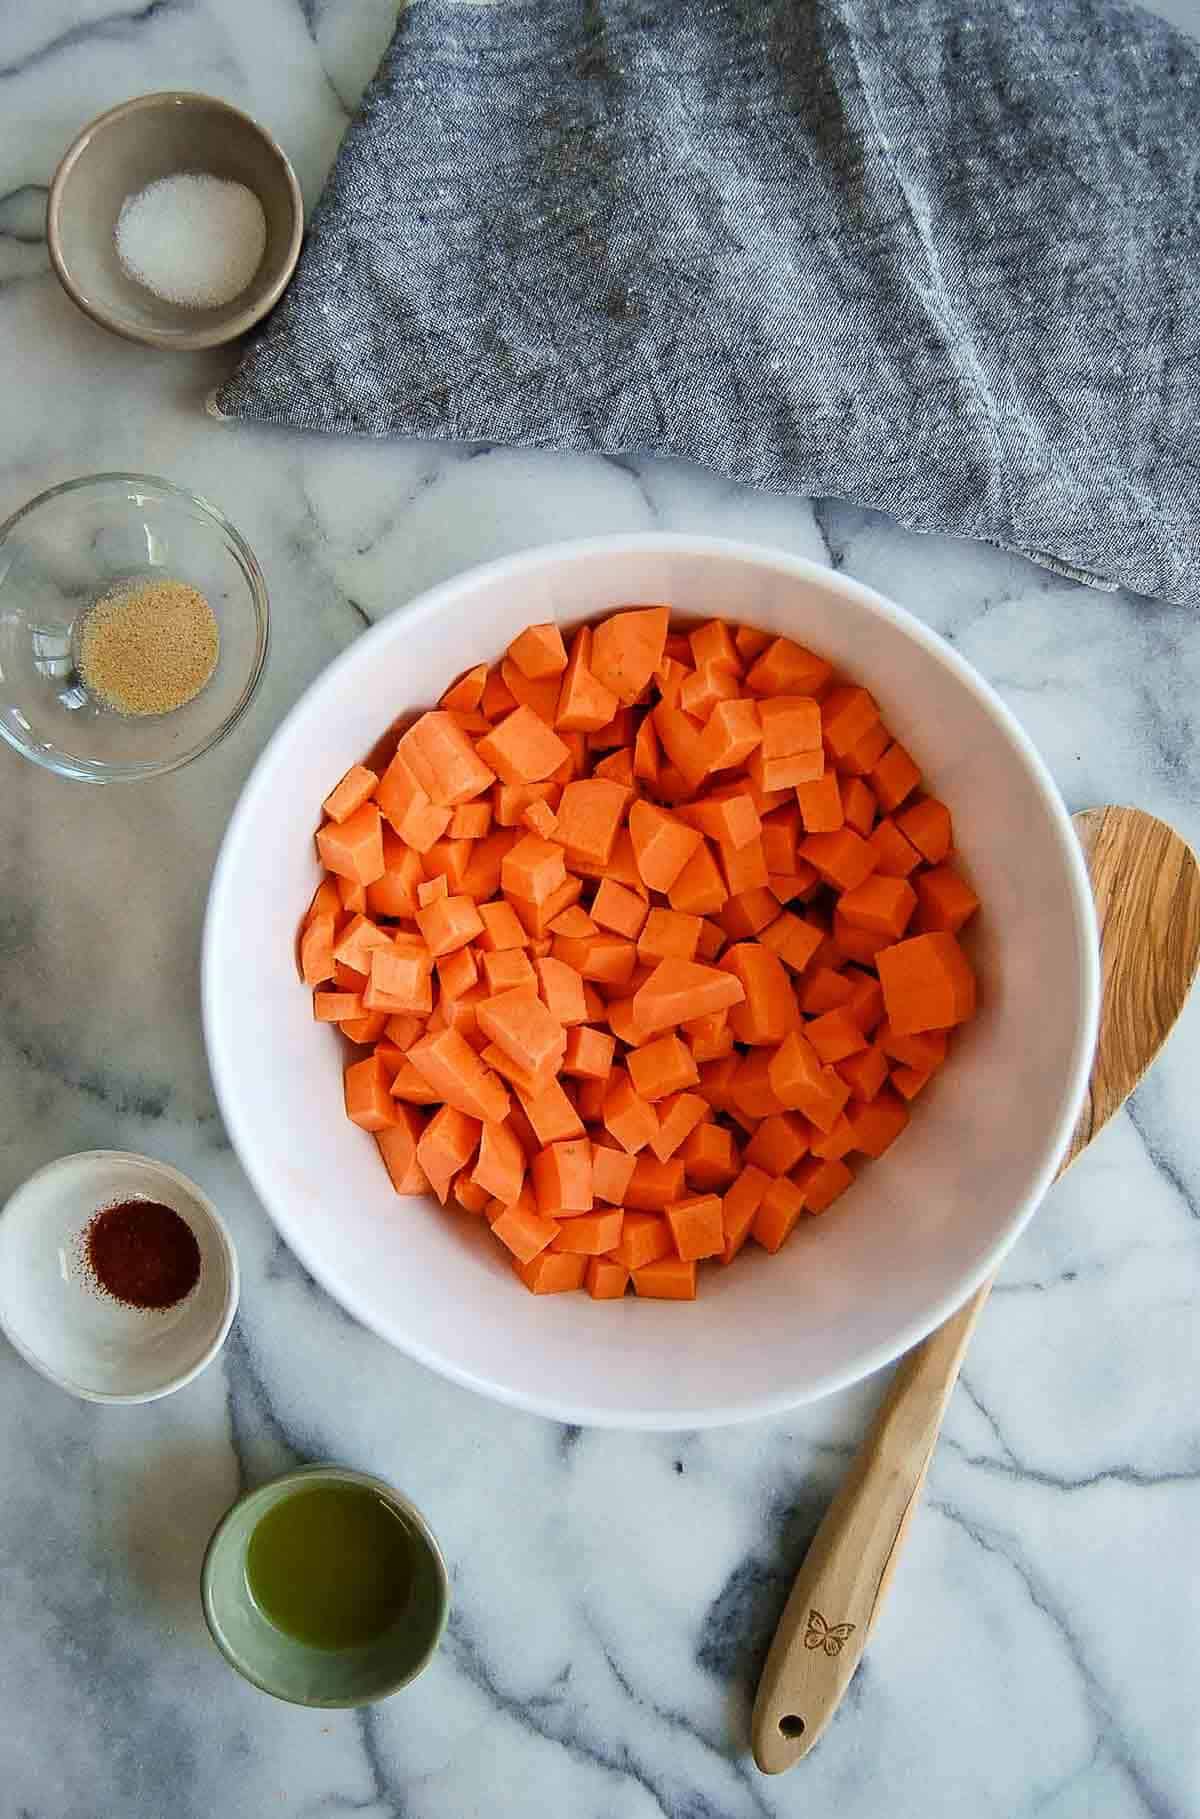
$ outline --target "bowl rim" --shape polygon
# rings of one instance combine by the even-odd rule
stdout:
[[[215,1647],[230,1666],[252,1686],[283,1703],[315,1709],[358,1709],[393,1695],[417,1679],[430,1664],[439,1647],[447,1625],[451,1603],[450,1574],[440,1544],[420,1509],[391,1483],[377,1475],[334,1463],[318,1461],[299,1466],[245,1489],[219,1518],[205,1549],[200,1572],[201,1601],[205,1622]],[[435,1630],[416,1665],[404,1674],[390,1679],[367,1698],[293,1698],[265,1680],[230,1643],[217,1616],[212,1595],[213,1562],[218,1544],[241,1510],[264,1494],[308,1479],[325,1480],[332,1483],[352,1483],[375,1491],[411,1520],[425,1543],[438,1585],[439,1607]]]
[[[171,758],[127,768],[93,771],[73,768],[78,759],[64,765],[57,756],[18,740],[0,717],[0,736],[17,753],[55,775],[68,780],[103,785],[142,781],[174,772],[215,747],[237,726],[250,706],[259,687],[269,654],[271,631],[270,599],[264,572],[248,541],[217,505],[203,495],[160,476],[124,470],[109,470],[77,477],[45,489],[16,509],[0,525],[0,555],[11,533],[21,521],[60,496],[113,484],[154,490],[197,507],[229,538],[248,577],[259,637],[254,662],[233,709],[215,729],[186,751]]]
[[[143,1153],[109,1149],[92,1149],[68,1153],[42,1165],[17,1186],[0,1207],[0,1223],[20,1199],[36,1185],[71,1165],[128,1162],[139,1164],[183,1190],[205,1216],[225,1267],[226,1290],[221,1317],[209,1343],[190,1365],[152,1389],[130,1392],[100,1391],[80,1383],[54,1368],[45,1358],[31,1350],[9,1322],[0,1303],[0,1331],[26,1363],[48,1381],[84,1401],[103,1404],[130,1405],[156,1401],[186,1386],[202,1373],[222,1349],[231,1328],[240,1300],[240,1267],[231,1233],[210,1198],[195,1182],[172,1165]]]
[[[781,549],[722,537],[669,532],[640,532],[561,541],[472,567],[395,610],[354,641],[313,681],[273,733],[245,783],[226,830],[211,881],[202,942],[202,1014],[205,1042],[216,1098],[235,1153],[272,1220],[311,1275],[362,1324],[443,1377],[501,1403],[568,1424],[626,1430],[673,1431],[721,1426],[783,1413],[848,1387],[889,1365],[948,1319],[1002,1262],[1051,1186],[1085,1098],[1098,1027],[1100,990],[1099,948],[1094,903],[1084,857],[1059,790],[1028,734],[989,683],[938,633],[888,597],[832,568]],[[517,1389],[482,1377],[431,1346],[401,1336],[353,1294],[334,1284],[323,1260],[313,1255],[302,1226],[288,1215],[286,1193],[260,1161],[227,1072],[218,1003],[220,972],[217,944],[232,896],[234,863],[276,749],[300,718],[312,714],[325,697],[335,699],[344,673],[403,634],[415,614],[423,620],[496,581],[510,581],[562,560],[638,554],[708,556],[769,569],[846,597],[894,623],[952,672],[1016,748],[1058,833],[1080,938],[1077,951],[1081,1015],[1046,1153],[1031,1187],[996,1241],[926,1310],[851,1366],[827,1372],[799,1393],[794,1387],[697,1411],[648,1408],[612,1410]]]
[[[271,132],[245,111],[219,97],[195,90],[168,89],[131,97],[98,114],[79,130],[57,165],[48,191],[46,216],[48,252],[55,275],[72,302],[96,324],[130,342],[166,351],[196,351],[223,345],[242,336],[275,306],[291,278],[298,260],[304,231],[304,209],[302,192],[291,161]],[[203,106],[223,112],[250,128],[279,163],[290,195],[292,218],[287,248],[278,274],[259,300],[221,324],[178,333],[140,327],[116,315],[81,291],[72,274],[62,234],[62,205],[67,183],[98,132],[116,120],[139,111],[170,106],[185,107]]]

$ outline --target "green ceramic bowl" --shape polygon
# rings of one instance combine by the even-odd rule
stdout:
[[[232,1667],[259,1689],[292,1703],[325,1708],[359,1707],[379,1700],[403,1688],[423,1670],[433,1656],[446,1622],[449,1605],[447,1570],[437,1543],[421,1515],[409,1501],[380,1479],[339,1466],[313,1465],[286,1474],[242,1496],[223,1517],[209,1543],[202,1569],[202,1599],[206,1621],[214,1641]],[[333,1650],[311,1646],[284,1633],[262,1614],[250,1593],[245,1567],[251,1534],[269,1510],[300,1488],[346,1483],[371,1489],[386,1501],[406,1527],[413,1542],[415,1569],[407,1605],[400,1619],[381,1636],[360,1647]]]

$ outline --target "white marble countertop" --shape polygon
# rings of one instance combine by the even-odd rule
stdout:
[[[503,1410],[437,1380],[357,1327],[304,1275],[251,1195],[222,1133],[205,1068],[198,1013],[198,942],[209,869],[241,780],[284,709],[363,625],[480,558],[558,537],[649,527],[713,530],[801,551],[881,586],[950,637],[1011,703],[1048,759],[1070,805],[1139,802],[1200,843],[1197,742],[1200,618],[1184,609],[1083,591],[993,550],[908,535],[851,509],[753,495],[683,466],[403,445],[358,445],[217,426],[201,407],[230,358],[154,356],[107,336],[75,312],[50,276],[40,227],[49,172],[81,122],[128,94],[176,85],[220,93],[265,120],[293,155],[310,204],[390,27],[395,0],[42,0],[0,12],[0,518],[44,486],[105,467],[159,471],[226,508],[262,558],[273,596],[274,646],[262,695],[228,744],[172,779],[106,792],[60,783],[1,749],[0,1199],[34,1168],[70,1149],[117,1145],[169,1158],[210,1190],[232,1223],[245,1272],[242,1311],[220,1363],[170,1401],[117,1411],[82,1405],[47,1385],[0,1345],[0,1819],[265,1819],[268,1814],[733,1819],[772,1814],[1168,1817],[1200,1813],[1197,1336],[1200,1305],[1200,1011],[1193,1007],[1157,1072],[1044,1208],[1009,1263],[976,1338],[890,1600],[845,1708],[811,1761],[780,1782],[759,1778],[746,1753],[748,1690],[788,1577],[861,1432],[879,1383],[772,1422],[695,1435],[582,1433]],[[389,1476],[425,1508],[453,1564],[454,1619],[436,1664],[410,1691],[362,1714],[314,1714],[265,1699],[226,1670],[203,1630],[196,1579],[207,1534],[239,1488],[297,1460],[333,1457]],[[1197,0],[1160,9],[1200,31]]]

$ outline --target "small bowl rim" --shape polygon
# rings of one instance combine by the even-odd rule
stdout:
[[[275,1476],[242,1492],[219,1519],[206,1547],[201,1567],[201,1604],[211,1640],[227,1663],[248,1683],[283,1703],[313,1709],[359,1709],[391,1696],[416,1680],[433,1661],[447,1626],[451,1602],[450,1575],[442,1549],[426,1518],[412,1500],[388,1481],[376,1475],[330,1462],[311,1462]],[[438,1585],[440,1609],[435,1631],[417,1665],[367,1698],[295,1698],[265,1681],[233,1647],[224,1634],[214,1608],[212,1596],[212,1562],[221,1539],[240,1511],[260,1495],[308,1478],[324,1478],[336,1483],[353,1483],[376,1491],[411,1520],[428,1547]]]
[[[0,1331],[24,1361],[48,1382],[84,1401],[101,1404],[130,1405],[156,1401],[186,1386],[202,1373],[224,1347],[240,1301],[240,1266],[231,1233],[209,1196],[194,1181],[172,1165],[142,1153],[111,1149],[93,1149],[68,1153],[41,1166],[16,1187],[0,1207],[1,1222],[17,1201],[39,1182],[72,1164],[126,1162],[140,1163],[184,1190],[206,1216],[225,1264],[227,1288],[221,1319],[209,1344],[192,1364],[154,1389],[129,1392],[102,1391],[85,1386],[56,1370],[47,1360],[30,1350],[21,1336],[14,1331],[0,1304]]]
[[[17,739],[0,718],[0,737],[17,753],[64,780],[103,785],[141,781],[168,775],[211,750],[231,732],[249,709],[262,679],[270,649],[270,598],[263,569],[248,541],[218,506],[205,496],[160,476],[125,470],[110,470],[81,476],[42,490],[0,523],[0,554],[12,532],[21,521],[60,496],[116,483],[156,490],[201,509],[234,545],[250,581],[250,591],[260,634],[255,660],[236,703],[226,717],[212,732],[185,752],[166,759],[124,768],[94,771],[72,768],[79,760],[64,764],[57,753],[53,755]]]
[[[245,111],[219,97],[195,90],[167,89],[128,98],[94,117],[79,130],[56,167],[47,196],[47,245],[54,273],[71,301],[97,325],[127,341],[165,351],[191,352],[224,345],[241,337],[275,306],[290,281],[298,260],[304,231],[304,209],[302,191],[289,157],[269,130]],[[141,328],[119,317],[82,292],[71,273],[62,235],[61,212],[66,185],[97,132],[117,120],[135,112],[168,106],[202,105],[225,112],[250,128],[279,162],[291,197],[292,221],[287,250],[278,274],[258,301],[223,324],[170,334],[153,328]]]

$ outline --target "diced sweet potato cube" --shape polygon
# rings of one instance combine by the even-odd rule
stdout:
[[[531,1162],[531,1176],[538,1209],[544,1215],[557,1218],[590,1211],[593,1204],[592,1163],[592,1147],[586,1136],[551,1143],[534,1155]]]
[[[867,1046],[867,1038],[844,1008],[835,1008],[814,1019],[806,1025],[804,1033],[823,1064],[832,1064],[843,1060]]]
[[[667,892],[671,907],[680,912],[698,916],[707,915],[720,910],[726,902],[728,891],[720,869],[710,846],[703,839]]]
[[[443,897],[417,910],[415,919],[428,948],[435,958],[440,958],[464,947],[483,931],[483,925],[474,901],[465,895]]]
[[[728,1265],[741,1249],[750,1233],[752,1223],[772,1178],[754,1164],[743,1167],[724,1195],[722,1210],[724,1242],[721,1257],[722,1264]]]
[[[831,1129],[849,1097],[849,1087],[832,1066],[823,1065],[805,1035],[793,1029],[770,1057],[769,1074],[772,1087],[785,1108],[799,1110],[823,1132]]]
[[[640,1270],[658,1259],[670,1256],[673,1251],[673,1238],[666,1220],[660,1213],[627,1211],[624,1218],[621,1240],[613,1249],[612,1256],[630,1270]]]
[[[701,754],[708,770],[714,772],[734,768],[746,763],[761,743],[762,729],[757,702],[744,698],[719,703],[712,709],[700,737]]]
[[[799,974],[809,965],[824,939],[821,931],[792,912],[783,911],[774,920],[759,931],[759,941],[776,954],[791,971]]]
[[[800,1164],[796,1172],[795,1180],[803,1193],[805,1211],[811,1214],[818,1214],[826,1210],[853,1182],[853,1174],[842,1160],[824,1160],[811,1156]]]
[[[753,942],[740,942],[727,949],[718,964],[721,970],[733,975],[743,987],[743,999],[730,1009],[729,1022],[736,1040],[755,1046],[779,1044],[796,1021],[796,1008],[787,976],[779,957],[769,948]]]
[[[623,1207],[626,1193],[636,1165],[636,1156],[622,1149],[592,1142],[593,1192],[596,1200]]]
[[[369,800],[379,780],[375,772],[361,765],[353,765],[322,804],[326,814],[336,823],[344,822]]]
[[[789,1173],[808,1151],[810,1144],[810,1129],[805,1120],[793,1112],[783,1112],[764,1118],[759,1124],[744,1152],[744,1162],[757,1166],[771,1177]]]
[[[854,1100],[864,1103],[873,1099],[888,1078],[888,1066],[886,1058],[877,1044],[872,1044],[836,1065],[836,1071],[849,1087]]]
[[[437,960],[435,968],[443,1001],[456,999],[478,982],[478,966],[473,949],[469,945],[458,949],[451,954]]]
[[[628,704],[637,700],[661,664],[668,626],[669,607],[653,606],[616,613],[595,627],[590,656],[590,667],[597,680],[621,701]]]
[[[413,1105],[401,1103],[396,1105],[396,1119],[393,1125],[376,1133],[376,1141],[394,1190],[400,1196],[420,1195],[429,1191],[430,1184],[418,1158],[418,1147],[426,1121]]]
[[[408,918],[414,915],[417,905],[417,888],[425,877],[420,856],[389,827],[385,826],[382,834],[385,869],[381,877],[366,887],[366,909],[374,917]]]
[[[687,960],[693,959],[699,940],[701,925],[700,917],[654,906],[649,911],[637,943],[638,958],[644,963],[653,963],[668,957],[675,957]]]
[[[485,1121],[482,1126],[478,1152],[471,1178],[478,1188],[507,1206],[514,1205],[520,1197],[525,1178],[526,1163],[524,1150],[510,1121]]]
[[[894,742],[887,748],[869,774],[870,783],[879,804],[885,813],[890,813],[909,797],[920,783],[920,771],[905,748]]]
[[[327,870],[363,886],[369,885],[383,875],[384,867],[380,810],[376,803],[367,800],[341,823],[329,822],[318,831],[316,838],[321,861]]]
[[[554,622],[528,626],[508,647],[508,655],[523,675],[531,680],[539,680],[560,676],[567,666],[567,656],[560,630]]]
[[[374,949],[371,958],[370,984],[364,997],[364,1008],[386,1010],[389,1015],[400,1011],[427,1016],[432,1009],[432,985],[433,957],[424,946],[415,944]]]
[[[919,873],[914,882],[919,908],[919,925],[923,932],[941,931],[956,934],[979,908],[979,900],[974,891],[951,865],[940,865]]]
[[[548,1066],[557,1066],[565,1046],[564,1032],[561,1025],[538,998],[522,989],[514,989],[480,1003],[477,1014],[481,1030],[530,1074],[536,1075]]]
[[[751,1225],[751,1234],[757,1242],[770,1252],[777,1252],[795,1227],[805,1207],[805,1194],[795,1181],[785,1175],[772,1180],[765,1191]]]
[[[658,1119],[653,1107],[637,1091],[625,1068],[613,1066],[604,1099],[603,1121],[606,1129],[627,1152],[636,1153],[653,1140],[658,1131]]]
[[[480,708],[488,673],[487,664],[479,664],[469,670],[447,689],[438,705],[448,711],[474,711]]]
[[[594,777],[572,781],[565,786],[556,813],[556,839],[562,843],[568,864],[577,869],[602,872],[607,865],[631,794],[628,788],[610,779]]]
[[[504,900],[498,899],[494,901],[478,903],[478,909],[482,925],[478,944],[483,953],[496,952],[528,947],[529,938],[511,905]]]
[[[567,666],[563,676],[555,724],[559,731],[587,732],[604,726],[612,719],[619,705],[618,697],[596,677],[591,668],[592,633],[589,627],[583,626],[577,631],[571,645]]]
[[[398,749],[381,778],[376,791],[376,802],[398,836],[417,853],[425,853],[445,832],[450,822],[452,809],[434,805],[425,789],[419,783],[403,753]]]
[[[524,835],[505,855],[501,864],[501,880],[505,895],[538,905],[546,904],[567,880],[562,847],[532,834]]]
[[[331,978],[333,973],[333,950],[335,918],[331,915],[313,917],[302,932],[300,939],[300,967],[302,980],[306,985],[317,986]]]
[[[688,1047],[673,1033],[667,1033],[632,1051],[626,1057],[626,1066],[635,1089],[642,1097],[652,1103],[696,1084],[699,1078],[697,1066]]]
[[[535,1095],[529,1095],[517,1087],[519,1101],[539,1144],[543,1147],[556,1142],[582,1136],[584,1132],[584,1126],[572,1102],[557,1079],[553,1079],[549,1085]]]
[[[673,1157],[696,1127],[710,1118],[711,1110],[706,1101],[696,1093],[683,1091],[658,1103],[659,1128],[657,1136],[651,1140],[651,1149],[659,1162],[667,1162]]]
[[[345,1107],[348,1118],[366,1131],[377,1132],[390,1126],[396,1122],[395,1104],[390,1095],[390,1075],[379,1058],[373,1054],[345,1068],[344,1089]]]
[[[528,705],[522,704],[477,742],[476,749],[479,757],[504,783],[512,785],[542,782],[558,769],[569,756],[568,748],[551,726]]]
[[[483,966],[488,992],[494,996],[515,989],[522,988],[537,994],[537,977],[532,963],[526,951],[517,947],[496,952],[491,952],[483,954]]]
[[[606,876],[600,883],[592,903],[592,915],[598,925],[629,939],[637,940],[647,918],[648,906],[646,899],[634,891]]]
[[[839,685],[830,690],[821,704],[822,735],[825,747],[835,761],[844,758],[865,734],[871,731],[880,721],[878,706],[866,689],[852,685]]]
[[[631,1275],[626,1267],[609,1257],[593,1256],[588,1259],[585,1280],[586,1291],[594,1299],[620,1299],[626,1294]]]
[[[448,711],[433,711],[421,715],[401,738],[397,750],[407,764],[416,782],[436,807],[453,807],[470,800],[490,787],[495,775],[478,755],[470,740]]]
[[[631,1272],[636,1294],[641,1298],[680,1300],[694,1300],[696,1296],[696,1262],[671,1256],[664,1257]]]
[[[876,722],[843,757],[837,760],[837,767],[840,773],[847,776],[866,776],[873,770],[891,742],[890,735],[882,722]]]
[[[779,914],[779,903],[771,888],[752,888],[729,898],[719,914],[720,925],[732,941],[743,941],[758,934],[773,922]]]
[[[444,1206],[453,1177],[471,1161],[480,1137],[480,1123],[453,1106],[444,1103],[425,1126],[417,1146],[417,1158],[435,1194]]]
[[[552,1242],[551,1250],[569,1254],[598,1258],[609,1252],[620,1243],[625,1215],[623,1209],[616,1206],[564,1219],[559,1233]]]
[[[801,844],[799,856],[812,865],[824,881],[840,892],[852,890],[876,869],[877,856],[870,844],[847,826],[836,832],[809,835]]]
[[[746,991],[740,978],[728,969],[667,957],[658,963],[650,977],[635,993],[633,1015],[645,1039],[679,1025],[687,1018],[715,1012],[742,1004]]]
[[[976,977],[953,933],[940,931],[916,936],[879,950],[876,959],[889,1025],[898,1036],[927,1030],[945,1029],[971,1018],[976,1008]]]
[[[807,834],[835,832],[844,825],[846,818],[843,805],[842,792],[836,772],[829,771],[819,779],[796,786],[796,795],[805,830]]]
[[[636,800],[629,809],[629,828],[640,879],[650,889],[666,893],[702,842],[702,834],[646,800]]]
[[[571,1292],[583,1286],[588,1259],[583,1256],[558,1253],[546,1248],[525,1264],[514,1257],[513,1268],[529,1291],[537,1295],[555,1293]]]
[[[725,1244],[721,1196],[711,1193],[689,1197],[673,1203],[664,1210],[677,1254],[683,1261],[693,1261],[721,1254]]]
[[[566,1049],[561,1071],[572,1076],[606,1081],[612,1068],[616,1041],[612,1035],[584,1023],[568,1030]]]
[[[740,1168],[738,1148],[732,1132],[723,1126],[710,1122],[698,1125],[685,1141],[681,1153],[687,1181],[693,1188],[703,1191],[723,1189],[734,1179]]]
[[[529,1264],[545,1250],[561,1229],[556,1220],[514,1205],[505,1209],[491,1223],[492,1232],[511,1252],[520,1263]]]
[[[565,1027],[584,1023],[588,1019],[582,981],[576,971],[551,955],[536,959],[533,963],[541,998],[557,1023]]]

